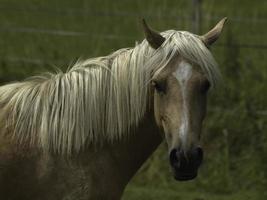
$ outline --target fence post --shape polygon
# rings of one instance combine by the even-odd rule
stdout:
[[[202,0],[192,0],[192,11],[193,9],[192,18],[192,29],[193,33],[198,34],[201,32],[201,6]]]

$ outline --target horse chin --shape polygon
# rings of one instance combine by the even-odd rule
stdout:
[[[174,176],[175,180],[180,181],[187,181],[192,180],[196,178],[198,174],[197,171],[189,173],[185,173],[174,170]]]

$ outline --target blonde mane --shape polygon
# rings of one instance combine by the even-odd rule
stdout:
[[[207,76],[213,86],[219,78],[219,72],[215,60],[209,51],[200,40],[198,36],[185,32],[171,30],[161,33],[167,39],[162,46],[157,50],[152,49],[145,39],[141,44],[133,48],[119,50],[105,57],[94,58],[83,61],[79,61],[69,70],[66,73],[60,72],[37,77],[33,77],[22,82],[11,83],[0,87],[0,106],[1,110],[0,115],[2,133],[8,134],[21,143],[37,144],[42,149],[62,153],[69,153],[73,151],[79,151],[86,144],[97,144],[103,141],[113,142],[127,136],[132,132],[131,129],[137,126],[144,116],[147,110],[148,86],[153,73],[165,67],[173,56],[177,55],[177,51],[183,57],[198,64]]]

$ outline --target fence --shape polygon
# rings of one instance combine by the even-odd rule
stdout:
[[[0,5],[0,11],[16,13],[28,13],[42,15],[53,16],[72,15],[79,16],[106,17],[111,17],[118,16],[139,18],[141,16],[147,18],[162,18],[170,20],[170,19],[175,20],[192,21],[192,17],[189,15],[176,14],[152,13],[147,12],[145,13],[118,11],[111,11],[109,12],[101,10],[95,11],[89,11],[85,9],[64,8],[62,9],[55,8],[33,7],[17,7],[6,5]],[[65,30],[45,29],[41,29],[34,27],[0,26],[0,32],[18,33],[31,34],[39,34],[54,35],[62,37],[84,37],[89,36],[94,39],[115,40],[129,40],[134,41],[136,38],[129,36],[122,35],[102,34],[93,34],[85,32],[81,32],[73,30]],[[255,23],[259,24],[261,26],[267,23],[267,17],[244,17],[234,16],[230,18],[231,22],[236,24]],[[231,45],[223,43],[218,43],[217,46],[220,47],[234,47],[252,49],[263,50],[267,50],[267,44],[254,44],[240,43]],[[41,64],[45,62],[45,61],[39,58],[35,58],[15,57],[9,56],[4,59],[11,62],[23,62],[35,64]],[[201,18],[206,21],[216,21],[222,17],[220,16],[201,15]],[[194,0],[192,4],[196,4],[201,1]]]

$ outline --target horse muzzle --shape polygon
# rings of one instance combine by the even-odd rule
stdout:
[[[172,167],[174,175],[174,178],[179,181],[184,181],[191,180],[197,177],[198,171],[198,169],[202,162],[203,158],[203,152],[201,148],[200,147],[196,147],[186,152],[180,149],[172,149],[169,156],[170,162],[170,164]]]

